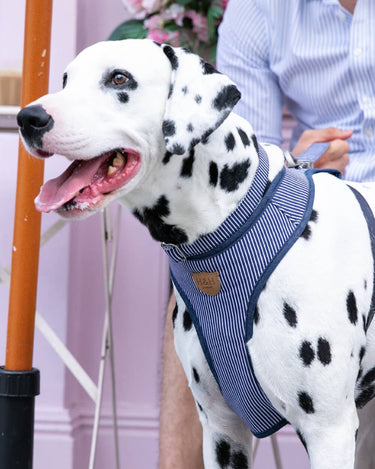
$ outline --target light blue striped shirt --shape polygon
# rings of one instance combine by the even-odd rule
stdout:
[[[348,141],[350,148],[350,162],[346,171],[346,179],[356,181],[375,181],[375,0],[358,0],[353,16],[335,0],[230,0],[219,33],[217,66],[219,70],[230,76],[242,92],[242,98],[235,110],[251,123],[260,140],[281,145],[281,121],[283,104],[287,107],[297,122],[291,142],[292,149],[303,130],[331,127],[354,130],[354,134]]]

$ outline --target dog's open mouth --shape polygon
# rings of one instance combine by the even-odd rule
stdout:
[[[89,160],[76,160],[58,177],[47,182],[43,185],[39,194],[35,200],[35,205],[38,211],[47,213],[55,210],[63,215],[72,212],[94,209],[110,194],[124,186],[126,183],[136,175],[140,166],[140,154],[131,150],[114,150]]]

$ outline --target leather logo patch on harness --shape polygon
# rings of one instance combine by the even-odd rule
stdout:
[[[191,275],[197,288],[203,293],[210,296],[215,296],[220,292],[221,286],[219,272],[207,272],[191,273]]]

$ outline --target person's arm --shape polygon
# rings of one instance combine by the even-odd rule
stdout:
[[[181,364],[175,352],[173,337],[172,315],[176,302],[172,295],[167,311],[165,329],[163,353],[163,374],[160,419],[159,454],[159,469],[203,469],[202,440],[202,429],[191,392]]]
[[[252,126],[259,141],[278,145],[282,144],[281,128],[283,97],[277,77],[270,68],[270,51],[272,40],[267,22],[266,13],[258,0],[230,0],[221,25],[219,29],[219,37],[217,53],[217,67],[219,71],[226,74],[234,81],[241,92],[241,98],[234,111],[245,118]]]

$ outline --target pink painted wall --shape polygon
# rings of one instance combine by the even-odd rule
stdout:
[[[159,398],[163,320],[169,285],[167,263],[158,244],[152,241],[144,228],[123,209],[117,272],[113,301],[115,354],[122,468],[129,469],[157,468]],[[76,222],[65,228],[41,250],[40,273],[37,307],[87,370],[93,380],[97,380],[104,307],[100,214],[85,221]],[[42,372],[42,394],[37,399],[35,454],[34,468],[81,469],[87,467],[94,408],[93,404],[73,377],[65,368],[40,333],[36,331],[35,346],[35,364]],[[111,32],[127,16],[120,0],[67,0],[54,2],[53,32],[51,58],[51,91],[60,89],[63,69],[76,53],[94,42],[106,39]],[[0,224],[0,263],[9,265],[12,242],[14,196],[16,176],[17,135],[0,133],[0,150],[5,163],[0,174]],[[24,0],[13,2],[0,0],[0,41],[8,46],[0,48],[0,65],[19,67],[22,62],[22,45]],[[97,468],[114,466],[109,377],[107,372],[99,439]],[[297,468],[308,467],[306,454],[289,427],[278,433],[284,467]],[[0,284],[0,361],[4,361],[6,318],[8,295],[7,286]],[[255,465],[255,469],[273,466],[269,440],[261,441]],[[66,164],[62,158],[48,161],[46,165],[46,178],[56,175]],[[43,216],[43,227],[48,228],[56,218],[52,215]]]

